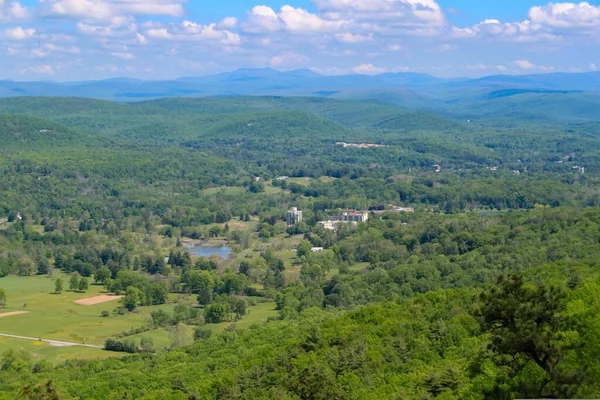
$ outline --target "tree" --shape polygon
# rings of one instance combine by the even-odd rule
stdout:
[[[57,294],[61,294],[63,290],[63,282],[60,278],[55,281],[55,293]]]
[[[141,302],[142,295],[141,291],[137,288],[133,286],[129,286],[126,290],[126,294],[121,300],[121,302],[126,309],[131,312],[135,310]]]
[[[87,278],[82,278],[79,283],[79,291],[84,293],[88,291],[89,285]]]
[[[50,273],[50,265],[49,261],[45,258],[41,258],[38,262],[38,275],[46,275]]]
[[[79,274],[76,273],[71,276],[69,286],[70,290],[75,291],[79,290]]]
[[[171,333],[171,349],[182,347],[190,344],[194,340],[190,334],[186,329],[184,325],[178,323],[174,328]]]
[[[580,372],[561,368],[561,363],[572,349],[579,345],[577,341],[578,335],[567,328],[571,325],[564,313],[566,306],[566,295],[562,289],[555,287],[547,287],[542,284],[535,286],[526,285],[521,275],[501,276],[496,286],[488,292],[481,295],[482,306],[479,313],[482,319],[483,327],[491,336],[490,349],[494,355],[494,363],[508,368],[508,376],[511,380],[532,363],[541,369],[543,378],[534,381],[515,379],[519,386],[514,389],[518,397],[572,397],[583,376]]]
[[[297,252],[297,256],[300,257],[306,256],[306,255],[310,254],[312,248],[312,244],[307,240],[303,240],[298,247]]]
[[[226,321],[228,316],[229,312],[227,305],[220,303],[215,303],[207,306],[205,310],[205,319],[207,323],[212,323],[217,324]]]
[[[95,282],[98,283],[102,284],[106,284],[107,280],[111,278],[111,272],[109,268],[105,266],[104,266],[99,269],[96,272],[94,276]]]
[[[205,328],[201,327],[197,327],[194,331],[194,340],[198,340],[207,339],[211,337],[213,333],[210,329]]]
[[[154,350],[154,346],[153,339],[150,337],[142,337],[140,344],[142,352],[148,353],[152,353]]]
[[[7,293],[5,289],[0,287],[0,307],[2,307],[6,305],[7,301]]]

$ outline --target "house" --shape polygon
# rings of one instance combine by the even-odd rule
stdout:
[[[286,215],[286,219],[288,226],[292,226],[296,225],[301,222],[302,222],[303,216],[303,212],[299,211],[297,207],[293,207],[290,211],[288,211]]]
[[[311,252],[315,253],[319,253],[324,251],[324,248],[322,247],[313,247],[315,248],[311,248]]]

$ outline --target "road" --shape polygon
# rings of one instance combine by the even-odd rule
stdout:
[[[61,341],[46,339],[42,339],[38,338],[21,336],[8,334],[4,334],[0,333],[0,337],[5,337],[9,338],[25,340],[34,341],[41,341],[47,343],[53,347],[71,347],[75,346],[93,348],[100,349],[104,347],[95,345],[70,342]]]

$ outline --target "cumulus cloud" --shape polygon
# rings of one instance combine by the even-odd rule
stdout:
[[[56,67],[48,64],[43,64],[45,65],[34,66],[30,66],[32,67],[25,68],[20,71],[22,75],[55,75],[56,73]]]
[[[309,58],[301,54],[293,52],[285,52],[287,53],[280,54],[271,58],[269,62],[269,66],[274,68],[278,68],[297,67],[302,65],[306,63],[311,60]]]
[[[488,19],[474,26],[466,28],[453,28],[455,37],[491,37],[510,41],[525,42],[544,41],[548,42],[568,39],[581,34],[587,34],[595,38],[600,31],[600,6],[594,6],[587,2],[579,3],[550,3],[546,5],[531,7],[526,20],[519,22],[502,22],[496,19]]]
[[[365,22],[386,21],[386,25],[391,27],[398,26],[432,25],[437,26],[445,25],[446,20],[442,10],[438,3],[433,0],[371,0],[367,1],[361,0],[316,0],[314,1],[318,8],[327,18],[336,19],[350,19]]]
[[[46,15],[80,19],[88,21],[109,21],[115,18],[131,15],[164,16],[178,17],[183,15],[185,11],[183,4],[186,0],[40,0],[43,11]]]
[[[32,28],[25,29],[21,27],[17,27],[15,28],[6,30],[5,32],[5,36],[9,39],[16,40],[23,40],[28,39],[34,36],[36,32],[36,30]]]
[[[546,72],[550,72],[555,70],[555,68],[551,66],[545,66],[537,65],[528,60],[517,60],[513,62],[514,65],[524,70],[537,71]]]
[[[529,20],[533,23],[556,28],[572,28],[595,27],[600,27],[600,6],[594,6],[587,2],[582,2],[578,4],[574,3],[551,3],[547,5],[532,7],[529,12]]]
[[[165,27],[149,29],[146,33],[148,37],[155,39],[182,41],[200,41],[210,43],[215,43],[227,46],[238,46],[241,42],[240,35],[231,31],[219,28],[217,24],[213,24],[203,25],[187,20],[178,25],[172,25],[168,28]]]
[[[256,32],[265,32],[282,31],[312,33],[337,31],[348,22],[341,20],[333,20],[321,18],[319,15],[311,13],[301,8],[295,8],[286,4],[276,13],[272,8],[265,6],[256,6],[250,11],[248,20],[245,26],[247,31]]]
[[[353,70],[350,70],[354,73],[366,75],[374,75],[381,74],[386,72],[388,71],[384,68],[377,67],[374,65],[369,63],[365,63],[357,66],[351,69]]]
[[[76,25],[78,31],[86,35],[102,37],[117,37],[130,36],[136,33],[138,27],[134,22],[126,23],[123,21],[115,21],[115,23],[108,25],[98,25],[79,22]]]
[[[122,59],[123,60],[133,60],[136,58],[134,54],[126,52],[114,52],[110,54],[112,55],[111,56]]]
[[[231,29],[236,27],[238,23],[238,19],[234,17],[227,17],[223,19],[218,25],[220,28]]]
[[[336,34],[335,38],[341,42],[348,43],[360,43],[369,41],[373,40],[373,35],[358,34],[348,33],[342,33],[340,34]]]
[[[250,8],[245,15],[230,16],[217,21],[195,20],[185,8],[196,0],[0,0],[0,23],[10,24],[0,31],[1,38],[6,44],[2,53],[11,55],[12,73],[19,74],[20,66],[42,58],[59,57],[63,63],[52,72],[67,75],[70,68],[112,74],[112,68],[97,69],[97,58],[128,60],[120,65],[118,73],[127,71],[126,67],[136,67],[136,72],[146,71],[148,65],[156,65],[155,72],[168,70],[169,74],[184,74],[198,70],[229,69],[243,66],[288,69],[310,66],[324,73],[352,73],[371,74],[405,70],[394,66],[400,56],[411,65],[411,70],[445,74],[516,72],[548,72],[554,70],[596,70],[596,58],[590,58],[598,48],[600,33],[600,7],[589,2],[540,2],[512,20],[502,20],[492,15],[486,20],[466,26],[452,24],[436,0],[311,0],[312,8],[301,7],[299,2],[291,0],[274,9],[272,0]],[[544,63],[557,66],[539,65],[528,60],[551,50],[553,56],[543,56]],[[561,51],[578,59],[562,66]],[[495,52],[480,51],[492,45]],[[0,65],[0,71],[11,71],[8,67]],[[210,54],[211,64],[204,59]]]
[[[29,10],[19,2],[14,1],[0,0],[0,22],[4,22],[9,23],[18,21],[26,19],[29,17]]]

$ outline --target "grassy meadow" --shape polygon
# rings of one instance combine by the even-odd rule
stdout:
[[[53,277],[43,276],[22,277],[14,276],[0,278],[0,284],[8,293],[8,304],[0,313],[23,311],[28,313],[0,318],[0,333],[14,335],[102,346],[107,339],[125,331],[143,326],[150,318],[151,312],[160,309],[171,313],[175,304],[195,304],[195,296],[179,295],[171,295],[169,304],[159,306],[141,307],[136,312],[116,316],[112,312],[119,304],[117,299],[101,304],[87,306],[76,304],[76,300],[105,294],[103,286],[91,285],[87,293],[79,293],[68,291],[58,294],[54,294],[54,283],[57,278],[63,279],[64,285],[68,286],[68,275],[54,273]],[[35,358],[45,359],[56,363],[69,359],[93,359],[123,356],[125,353],[112,353],[99,349],[80,347],[52,347],[48,343],[28,340],[0,337],[0,354],[11,349],[24,349]],[[264,322],[270,317],[276,315],[275,303],[259,303],[251,308],[246,316],[235,324],[237,328],[246,328],[255,323]],[[172,342],[172,335],[169,329],[158,329],[127,337],[126,340],[132,340],[139,344],[143,336],[153,339],[155,350],[161,350],[170,346]],[[221,332],[232,323],[205,326],[215,332]],[[184,326],[186,339],[192,340],[194,327]],[[100,317],[103,310],[111,312],[110,317]]]

